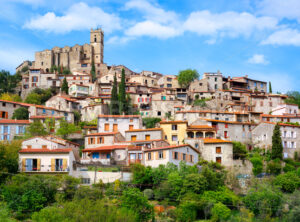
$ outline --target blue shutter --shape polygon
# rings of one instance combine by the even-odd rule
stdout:
[[[9,142],[10,138],[10,126],[8,126],[8,130],[7,139]]]
[[[16,134],[18,135],[20,133],[19,130],[19,125],[17,125],[16,128]]]
[[[4,126],[2,124],[1,131],[1,139],[3,142],[4,138]]]
[[[32,159],[26,159],[26,171],[32,171]]]
[[[92,154],[93,159],[99,159],[99,154],[100,153],[96,152]]]

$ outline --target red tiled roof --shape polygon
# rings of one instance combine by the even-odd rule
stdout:
[[[136,132],[151,131],[160,131],[163,129],[161,128],[149,128],[147,129],[135,129],[124,131],[127,132]]]
[[[141,116],[139,115],[100,115],[97,117],[104,118],[138,118]]]
[[[33,106],[33,104],[24,103],[20,102],[9,101],[5,100],[0,100],[0,102],[4,102],[9,103],[20,105],[30,107],[28,106]]]
[[[99,136],[114,135],[120,133],[118,132],[105,132],[103,133],[94,133],[85,135],[85,137],[94,136]]]
[[[265,114],[261,114],[261,117],[272,117],[270,118],[274,117],[275,119],[275,117],[282,118],[300,118],[300,117],[299,113],[297,116],[297,114],[289,115],[275,115]]]
[[[272,122],[262,121],[261,123],[273,124],[274,125],[279,124],[279,126],[282,126],[295,127],[299,128],[300,126],[300,125],[296,125],[285,123],[280,123]]]
[[[1,119],[0,122],[0,124],[30,124],[29,120],[21,120],[7,119]]]
[[[230,121],[217,120],[213,119],[203,119],[210,122],[216,122],[223,123],[234,124],[249,125],[257,125],[259,124],[248,122],[244,122]]]
[[[28,118],[33,119],[40,119],[53,118],[57,119],[64,118],[63,116],[31,116]]]
[[[63,149],[51,149],[53,150],[47,149],[22,149],[18,152],[21,153],[68,153],[73,150],[70,148],[65,148]]]
[[[230,141],[218,139],[205,138],[204,140],[203,138],[204,144],[222,143],[233,143]]]
[[[105,146],[94,148],[87,148],[82,150],[82,152],[86,152],[101,151],[107,151],[119,149],[124,149],[128,148],[129,145],[112,145],[110,146]]]

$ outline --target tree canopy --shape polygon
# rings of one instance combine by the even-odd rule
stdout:
[[[28,120],[29,118],[29,113],[28,109],[24,107],[19,107],[21,108],[17,108],[14,112],[12,118],[12,119],[23,120]]]
[[[65,77],[62,84],[61,91],[66,93],[67,95],[69,90],[67,79],[66,81],[66,77]]]
[[[281,137],[281,133],[279,124],[276,124],[273,132],[272,141],[272,151],[271,155],[272,159],[282,159],[283,147]]]
[[[199,78],[199,74],[197,70],[193,69],[185,69],[187,70],[183,70],[179,71],[178,78],[178,83],[179,83],[181,87],[186,88],[188,88],[191,82],[194,80]]]

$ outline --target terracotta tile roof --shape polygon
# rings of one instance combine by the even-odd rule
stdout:
[[[188,124],[188,121],[184,121],[177,120],[173,121],[161,121],[160,124],[179,124],[183,123]]]
[[[66,140],[60,137],[53,135],[47,135],[49,136],[45,136],[45,138],[54,142],[57,142],[51,138],[54,138],[58,140],[64,141],[68,143],[70,143],[77,146],[80,146],[80,144],[73,142],[69,140]],[[81,131],[80,132],[81,134]]]
[[[127,132],[137,132],[152,131],[160,131],[163,129],[161,128],[149,128],[147,129],[135,129],[124,131]]]
[[[0,102],[3,102],[15,104],[23,106],[28,106],[26,107],[33,106],[33,104],[24,103],[20,102],[9,101],[5,100],[0,100]]]
[[[222,143],[233,143],[230,141],[218,139],[205,138],[204,140],[203,138],[204,144]]]
[[[100,115],[97,117],[104,118],[138,118],[141,116],[139,115]]]
[[[271,117],[276,118],[274,117],[281,118],[300,118],[300,115],[299,114],[287,115],[275,115],[265,114],[261,114],[261,117],[268,117],[273,118]]]
[[[18,152],[21,153],[68,153],[73,150],[70,148],[65,148],[63,149],[51,149],[53,150],[47,149],[22,149]]]
[[[217,120],[213,119],[203,119],[210,122],[226,123],[230,124],[234,124],[249,125],[257,125],[259,124],[248,122],[244,122],[230,121]]]
[[[97,126],[85,126],[82,128],[87,129],[97,129]]]
[[[119,149],[124,149],[128,148],[129,145],[112,145],[110,146],[103,146],[95,148],[87,148],[82,150],[82,152],[86,152],[101,151],[109,151]]]
[[[187,128],[190,129],[215,129],[211,126],[207,125],[191,125]]]
[[[120,132],[106,132],[102,133],[94,133],[85,135],[85,137],[94,136],[106,136],[118,134]]]
[[[143,151],[148,152],[150,152],[160,150],[172,149],[184,147],[188,146],[189,147],[198,153],[200,152],[189,144],[183,144],[181,145],[175,145],[163,147],[154,148],[152,149],[147,149]]]
[[[28,118],[33,119],[42,119],[51,118],[58,119],[65,118],[62,116],[31,116]]]
[[[61,96],[57,96],[60,97],[68,101],[74,102],[78,103],[76,99],[70,98],[69,97],[60,95]]]
[[[296,125],[285,123],[278,123],[281,127],[282,126],[295,127],[300,128],[300,125]],[[276,125],[277,123],[275,122],[271,122],[263,121],[260,123],[264,123]]]
[[[208,110],[188,110],[186,111],[178,111],[175,113],[214,113],[229,114],[235,114],[239,112],[222,111]]]
[[[0,124],[30,124],[29,120],[21,120],[7,119],[1,119],[0,122]]]

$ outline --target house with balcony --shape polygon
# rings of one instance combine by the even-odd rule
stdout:
[[[14,139],[15,137],[22,136],[24,135],[26,127],[30,124],[29,120],[21,120],[5,119],[1,119],[0,122],[0,141],[10,141]]]
[[[19,152],[19,168],[20,172],[32,174],[37,173],[62,174],[67,174],[71,175],[74,171],[73,164],[75,161],[79,161],[79,144],[74,143],[51,135],[43,137],[34,137],[23,141],[21,149]]]

